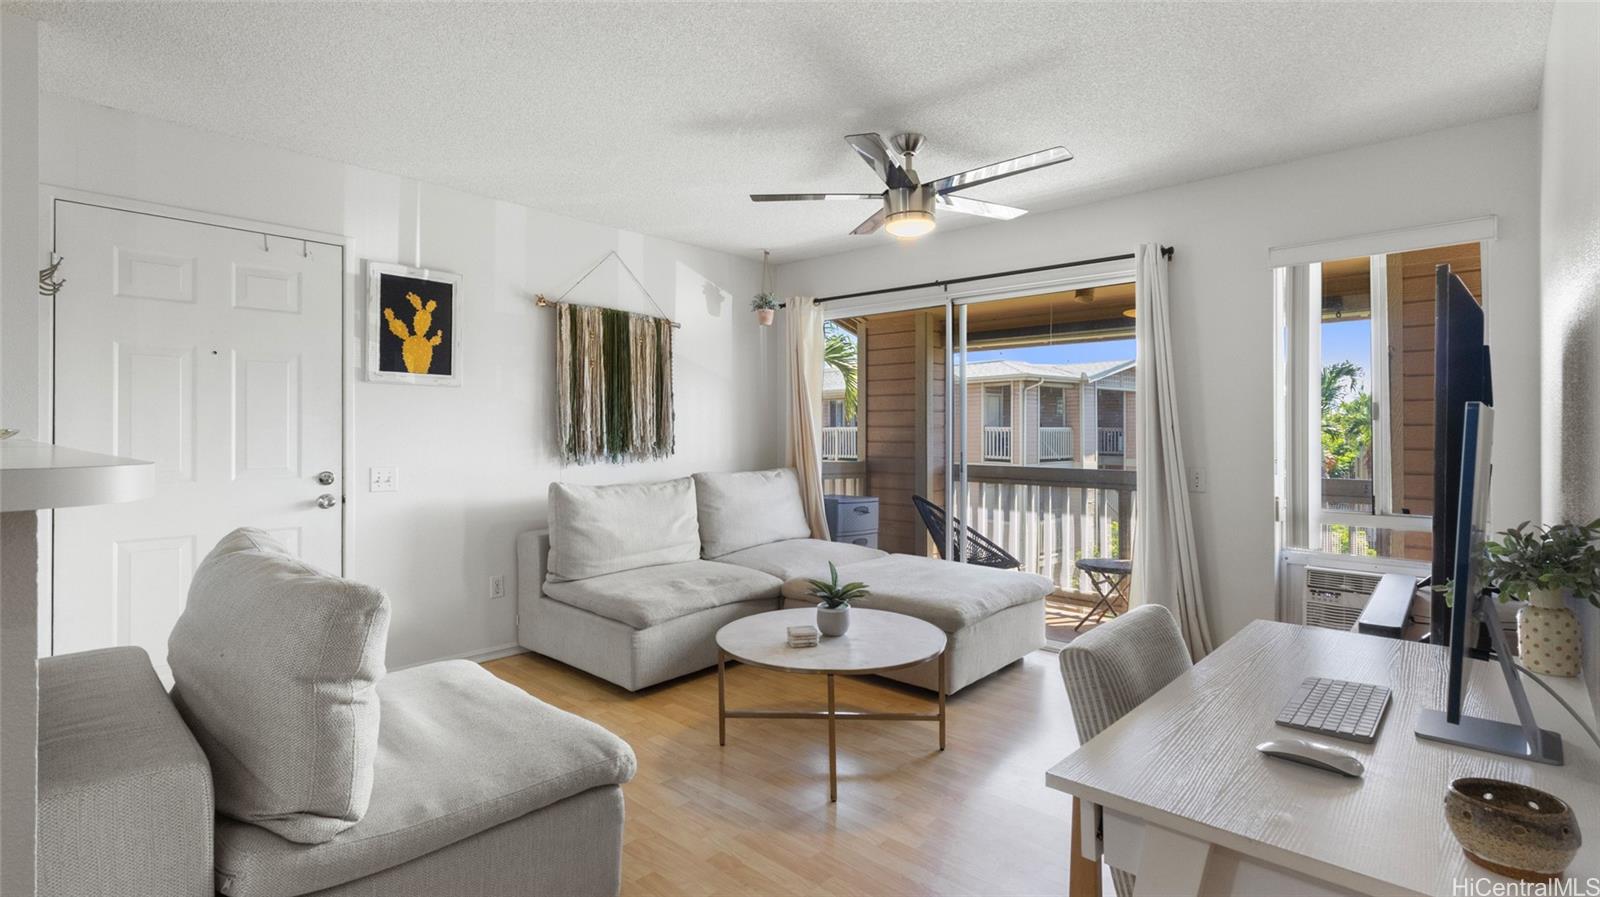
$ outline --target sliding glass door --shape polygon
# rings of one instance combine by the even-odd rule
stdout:
[[[1108,595],[1112,614],[1122,610],[1131,569],[1138,448],[1134,287],[1128,272],[1084,277],[1045,289],[953,297],[944,315],[947,371],[943,434],[950,515],[943,555],[962,562],[1015,568],[1044,575],[1057,584],[1047,608],[1047,636],[1061,644],[1105,618]]]

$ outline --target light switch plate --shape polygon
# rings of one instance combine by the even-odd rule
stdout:
[[[505,597],[505,579],[503,575],[494,575],[489,578],[489,596],[491,600],[497,600]]]
[[[370,467],[369,492],[398,492],[398,467],[393,467]]]

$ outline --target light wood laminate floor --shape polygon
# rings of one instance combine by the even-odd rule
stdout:
[[[623,895],[1026,895],[1067,893],[1071,798],[1044,786],[1044,771],[1076,747],[1076,737],[1054,654],[1041,651],[950,697],[948,749],[940,753],[934,723],[852,721],[839,723],[839,800],[828,803],[826,724],[815,720],[729,720],[727,747],[718,748],[716,676],[712,670],[633,694],[553,661],[527,654],[491,661],[485,668],[540,698],[605,726],[631,744],[638,756],[639,774],[626,788]],[[732,665],[728,672],[728,706],[821,708],[825,701],[824,678]],[[840,709],[923,711],[933,706],[929,693],[881,680],[840,678]]]

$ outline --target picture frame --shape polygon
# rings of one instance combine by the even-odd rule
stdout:
[[[366,264],[367,301],[366,306],[366,376],[369,381],[455,387],[461,385],[460,290],[461,275],[450,272],[368,260]]]

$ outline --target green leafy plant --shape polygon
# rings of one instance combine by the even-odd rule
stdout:
[[[832,368],[840,374],[844,388],[844,413],[847,421],[855,421],[858,406],[857,343],[853,336],[830,321],[824,324],[824,344],[823,359],[825,366]]]
[[[863,597],[869,594],[866,584],[859,582],[840,584],[837,568],[833,562],[829,562],[830,581],[825,581],[813,579],[808,581],[812,587],[811,594],[820,599],[830,610],[848,606],[851,600]]]
[[[768,310],[774,310],[779,308],[779,302],[777,297],[773,294],[769,292],[763,292],[755,295],[751,301],[751,307],[752,311]]]
[[[1501,601],[1528,600],[1532,593],[1543,590],[1568,591],[1600,608],[1600,518],[1586,524],[1562,524],[1538,526],[1525,522],[1502,532],[1497,540],[1485,540],[1479,550],[1480,575],[1486,587],[1497,592]],[[1452,581],[1443,588],[1453,603],[1456,583]]]
[[[1320,388],[1324,476],[1332,478],[1357,478],[1370,477],[1370,451],[1372,443],[1371,395],[1362,388],[1363,369],[1346,359],[1327,365],[1322,370]]]

